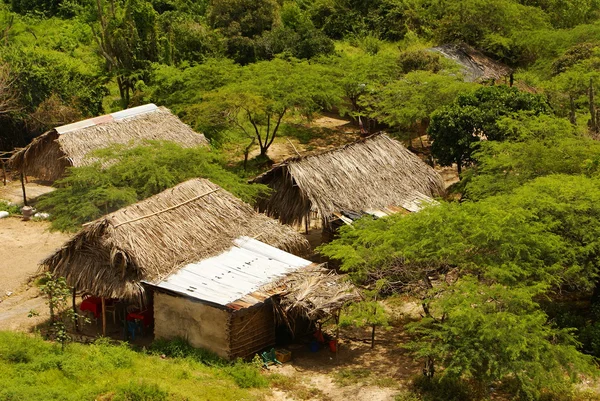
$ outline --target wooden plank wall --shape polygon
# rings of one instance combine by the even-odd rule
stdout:
[[[252,307],[239,310],[232,313],[230,320],[230,359],[251,357],[256,353],[266,348],[274,346],[276,341],[275,328],[276,323],[273,308],[270,300]]]

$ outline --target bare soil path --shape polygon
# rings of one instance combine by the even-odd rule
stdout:
[[[23,203],[23,197],[21,184],[19,180],[8,181],[5,187],[0,180],[0,198],[8,201],[12,203],[22,205]],[[33,201],[39,197],[54,190],[53,187],[37,181],[29,181],[25,186],[27,198],[29,201]]]
[[[390,330],[377,333],[375,347],[370,347],[370,330],[343,330],[339,351],[337,356],[328,349],[322,349],[317,352],[310,352],[307,346],[292,346],[293,360],[279,367],[270,367],[271,373],[283,376],[284,380],[276,381],[275,388],[267,401],[283,400],[324,401],[393,401],[395,397],[407,384],[412,376],[420,371],[421,363],[413,358],[399,345],[408,340],[401,325],[397,325]]]
[[[33,309],[39,312],[44,312],[46,308],[43,299],[38,297],[39,293],[36,287],[32,285],[31,280],[38,272],[38,263],[69,239],[67,234],[48,232],[49,222],[23,221],[19,218],[9,217],[0,220],[0,330],[13,330],[28,331],[34,326],[45,319],[44,315],[34,319],[27,318],[28,312]]]

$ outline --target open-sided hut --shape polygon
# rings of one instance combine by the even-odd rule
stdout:
[[[401,210],[418,211],[422,202],[432,201],[432,197],[441,196],[444,191],[444,183],[437,172],[395,140],[381,133],[324,153],[290,158],[257,177],[252,181],[268,185],[272,190],[271,194],[257,201],[258,210],[287,224],[300,224],[307,219],[311,211],[316,211],[324,221],[328,222],[344,213],[351,212],[358,214],[366,212],[375,215],[392,213]]]
[[[476,82],[495,81],[505,79],[510,76],[513,72],[511,68],[499,62],[494,60],[468,45],[463,43],[457,44],[447,44],[436,47],[430,49],[431,51],[439,53],[444,57],[458,63],[466,81],[471,82]]]
[[[42,262],[42,266],[55,275],[65,277],[68,284],[80,292],[87,292],[102,298],[117,298],[137,302],[142,298],[153,304],[156,336],[161,337],[184,336],[193,345],[210,349],[226,358],[248,355],[273,343],[275,330],[272,308],[268,301],[277,289],[265,290],[261,288],[289,272],[308,266],[310,262],[293,255],[304,255],[310,250],[307,240],[291,228],[261,214],[220,187],[204,179],[193,179],[138,203],[119,210],[87,225],[58,251]]]
[[[174,142],[184,147],[192,147],[209,144],[204,136],[195,132],[164,107],[158,107],[153,104],[141,106],[55,128],[37,137],[26,147],[17,151],[10,159],[10,165],[14,169],[47,181],[54,181],[63,175],[66,167],[73,166],[78,167],[92,163],[95,159],[86,157],[90,152],[116,144],[129,145],[139,144],[146,140],[162,140]]]

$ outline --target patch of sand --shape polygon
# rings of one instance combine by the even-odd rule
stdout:
[[[46,309],[44,301],[39,295],[37,288],[30,285],[31,278],[38,274],[38,263],[48,256],[70,238],[67,234],[48,232],[49,222],[23,221],[19,218],[9,217],[0,220],[0,330],[10,329],[27,331],[45,317],[33,319],[27,318],[28,311],[32,309],[42,312]]]
[[[5,187],[0,181],[0,198],[8,201],[12,203],[22,205],[23,203],[23,196],[21,184],[19,180],[9,181]],[[42,195],[50,192],[54,190],[54,188],[39,182],[29,181],[25,186],[26,193],[28,201],[33,201]]]

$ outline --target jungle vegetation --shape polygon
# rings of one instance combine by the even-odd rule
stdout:
[[[105,170],[98,166],[75,168],[57,184],[59,189],[39,204],[52,212],[54,228],[66,230],[196,175],[208,177],[249,202],[262,190],[244,183],[250,173],[226,156],[232,144],[259,151],[259,161],[268,158],[268,151],[275,138],[293,133],[292,120],[306,122],[322,111],[334,111],[407,141],[428,134],[432,147],[423,151],[436,165],[456,167],[462,179],[438,205],[410,215],[361,220],[320,250],[360,285],[378,291],[378,299],[408,293],[422,304],[423,318],[410,324],[410,351],[427,362],[417,399],[431,399],[430,389],[459,384],[467,387],[472,399],[490,398],[493,387],[525,400],[577,398],[573,385],[582,375],[595,376],[600,349],[600,122],[598,91],[600,84],[600,1],[596,0],[70,0],[6,0],[0,7],[0,151],[22,146],[50,127],[150,102],[167,107],[211,141],[211,151],[177,149],[158,143],[131,150],[111,149],[102,156],[121,160]],[[511,79],[466,83],[458,65],[426,49],[448,43],[465,43],[513,69]],[[267,163],[251,164],[264,169]]]

